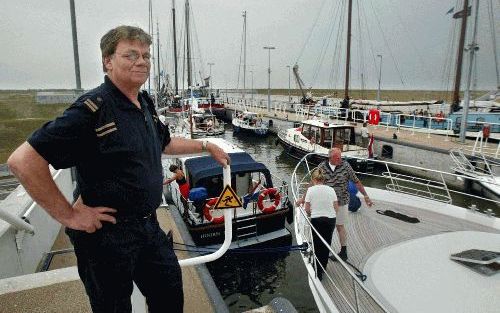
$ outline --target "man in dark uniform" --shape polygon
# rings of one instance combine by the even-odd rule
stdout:
[[[145,297],[150,312],[183,312],[182,276],[178,262],[164,232],[160,229],[155,212],[160,203],[162,190],[162,176],[161,153],[172,154],[183,154],[207,151],[223,166],[229,163],[229,156],[217,146],[206,142],[171,137],[168,131],[159,120],[149,95],[139,90],[149,76],[151,37],[138,27],[120,26],[103,35],[101,42],[103,69],[106,74],[104,83],[80,97],[62,116],[46,124],[36,131],[10,157],[7,164],[33,199],[55,219],[64,225],[75,248],[80,276],[90,300],[93,312],[131,312],[131,296],[134,281]],[[73,205],[68,202],[57,187],[49,170],[49,164],[57,169],[75,167],[80,195]]]

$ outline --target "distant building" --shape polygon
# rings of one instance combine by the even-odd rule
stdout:
[[[39,104],[69,104],[74,102],[84,91],[78,90],[67,90],[65,91],[38,91],[36,95],[36,102]]]

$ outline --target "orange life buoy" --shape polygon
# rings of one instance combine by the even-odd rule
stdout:
[[[267,188],[269,189],[264,189],[259,195],[257,203],[260,210],[265,214],[274,212],[276,209],[281,199],[281,196],[279,192],[276,188]],[[275,197],[274,198],[274,202],[272,206],[268,207],[264,207],[263,201],[264,199],[267,195]]]
[[[203,213],[204,216],[207,220],[208,221],[214,224],[220,224],[224,222],[224,217],[223,215],[218,217],[212,217],[211,212],[213,205],[214,207],[218,200],[218,197],[208,200],[204,208]]]
[[[444,115],[440,113],[437,113],[436,116],[436,120],[439,124],[440,123],[444,121]]]
[[[483,127],[482,131],[483,133],[483,138],[489,138],[490,133],[490,129],[491,129],[489,124],[484,124]]]
[[[380,120],[380,111],[376,109],[370,109],[368,113],[368,123],[372,125],[378,125]]]

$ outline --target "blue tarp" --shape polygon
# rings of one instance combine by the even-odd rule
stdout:
[[[222,175],[222,168],[210,155],[205,157],[199,157],[186,160],[185,164],[192,182],[196,185],[196,184],[200,179]],[[233,153],[229,154],[231,159],[231,173],[262,172],[264,173],[269,182],[271,183],[269,171],[264,164],[255,161],[248,153],[241,152],[239,153]]]

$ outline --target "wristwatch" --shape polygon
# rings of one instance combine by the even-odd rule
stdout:
[[[202,150],[203,152],[207,151],[207,147],[208,141],[204,140],[202,142]]]

